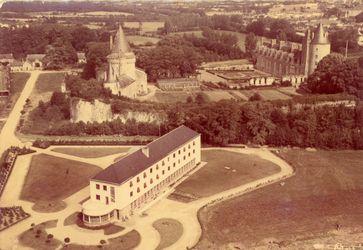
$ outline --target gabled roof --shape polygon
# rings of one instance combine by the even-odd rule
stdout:
[[[117,78],[117,80],[120,88],[121,87],[122,88],[127,86],[133,83],[134,81],[135,83],[135,80],[129,76],[124,74]]]
[[[13,54],[11,53],[7,54],[0,54],[0,59],[14,59]]]
[[[45,54],[28,54],[26,58],[26,61],[32,62],[36,60],[40,60],[41,61],[45,56]]]
[[[162,159],[168,154],[172,152],[178,148],[182,145],[198,136],[200,134],[193,130],[183,125],[182,125],[145,146],[148,148],[149,154],[149,158],[142,152],[142,148],[126,156],[117,162],[113,164],[93,177],[92,180],[103,182],[113,183],[117,184],[121,184],[125,182],[131,178],[139,174],[146,169]]]

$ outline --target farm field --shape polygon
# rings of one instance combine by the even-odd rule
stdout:
[[[142,31],[145,32],[151,32],[156,31],[160,28],[163,28],[164,26],[164,22],[141,22],[142,26]],[[140,27],[140,23],[138,22],[127,22],[127,21],[123,23],[123,26],[126,28],[134,28],[138,29]]]
[[[208,163],[176,187],[176,191],[179,195],[198,198],[211,196],[212,195],[244,184],[263,177],[279,172],[280,168],[273,163],[252,155],[245,154],[223,150],[202,150],[202,161],[207,162]]]
[[[296,91],[297,89],[293,87],[281,87],[277,90],[280,91],[282,93],[287,95],[290,96],[301,95]]]
[[[128,41],[131,43],[133,43],[135,45],[144,45],[148,43],[157,44],[160,40],[159,38],[143,36],[139,36],[135,35],[136,36],[126,36]]]
[[[151,98],[151,102],[152,101],[163,103],[169,103],[186,102],[188,97],[191,96],[195,96],[195,93],[190,92],[176,91],[165,92],[161,91],[156,91],[154,96]]]
[[[52,151],[70,155],[85,158],[95,158],[102,157],[110,155],[124,153],[128,152],[130,148],[128,147],[98,147],[87,146],[83,147],[59,147],[52,149]]]
[[[45,201],[55,201],[62,200],[73,194],[83,188],[89,185],[89,179],[99,172],[102,169],[93,165],[43,154],[41,154],[32,156],[31,164],[23,186],[20,199],[30,201],[35,203]]]
[[[325,151],[309,152],[305,150],[283,150],[278,154],[296,169],[296,174],[285,181],[283,185],[276,183],[216,205],[207,209],[203,209],[199,213],[203,229],[203,235],[195,249],[224,249],[230,244],[237,244],[240,249],[249,249],[259,247],[264,248],[284,246],[290,249],[298,249],[304,245],[304,249],[313,249],[313,245],[307,247],[304,241],[315,239],[315,243],[321,243],[330,236],[341,236],[347,242],[351,244],[360,239],[354,233],[363,235],[363,204],[362,200],[363,184],[363,151]],[[337,224],[341,229],[337,232]],[[269,242],[275,242],[272,246]]]
[[[282,93],[275,89],[259,89],[255,91],[257,92],[261,95],[264,100],[279,100],[277,99],[283,100],[290,99],[291,97]]]
[[[205,91],[203,92],[207,97],[210,101],[214,101],[215,102],[226,99],[236,99],[235,96],[232,95],[228,92],[230,91],[221,90],[218,90],[214,91]]]

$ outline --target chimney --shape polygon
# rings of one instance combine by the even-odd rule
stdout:
[[[112,50],[113,46],[113,38],[111,34],[110,36],[110,50]]]
[[[147,146],[143,146],[145,147],[141,147],[143,148],[141,149],[143,154],[147,157],[149,157],[149,148]]]

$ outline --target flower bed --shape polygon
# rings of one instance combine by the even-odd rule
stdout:
[[[4,230],[9,227],[31,216],[27,213],[19,206],[15,206],[13,207],[0,207],[0,231]]]

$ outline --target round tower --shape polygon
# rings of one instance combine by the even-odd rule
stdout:
[[[327,33],[324,32],[324,28],[321,22],[316,29],[312,40],[310,44],[310,48],[309,65],[308,75],[312,74],[320,61],[322,59],[326,56],[330,54],[331,50],[331,46],[327,36]]]

